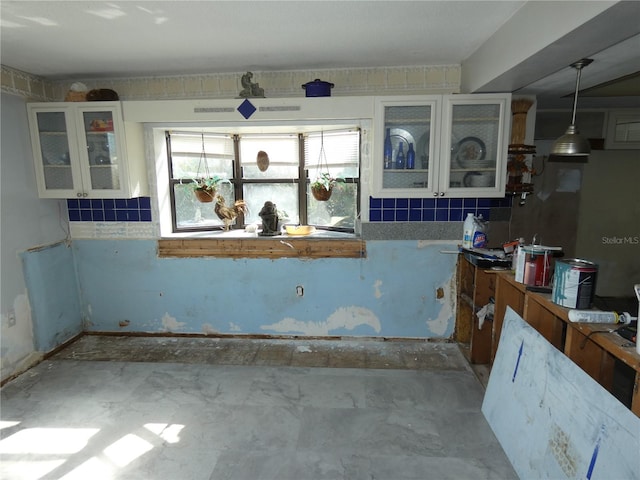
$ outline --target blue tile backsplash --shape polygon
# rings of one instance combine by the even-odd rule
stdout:
[[[490,220],[491,208],[512,207],[512,196],[496,199],[486,198],[378,198],[370,197],[369,208],[369,221],[374,222],[404,222],[463,221],[467,213],[472,213],[477,216],[482,215],[484,219]]]
[[[512,196],[498,199],[480,198],[380,198],[370,197],[369,206],[369,221],[374,222],[408,222],[463,221],[467,213],[471,212],[477,216],[481,214],[486,220],[490,220],[491,208],[512,207]],[[149,197],[141,197],[132,199],[67,199],[69,221],[108,222],[148,222],[152,221],[151,210],[151,202]]]
[[[67,206],[70,221],[109,222],[150,222],[152,218],[151,215],[151,204],[150,197],[140,197],[131,199],[67,199]]]

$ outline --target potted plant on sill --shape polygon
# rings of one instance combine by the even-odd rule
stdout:
[[[209,203],[213,201],[216,195],[217,187],[223,179],[217,176],[192,179],[192,185],[196,198],[203,203]]]
[[[328,172],[323,172],[318,175],[315,181],[310,184],[311,191],[315,199],[319,201],[327,201],[331,196],[333,188],[335,184],[339,180],[332,177],[330,175]]]

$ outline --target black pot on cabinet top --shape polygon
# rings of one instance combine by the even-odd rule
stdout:
[[[329,82],[323,81],[319,79],[315,79],[315,80],[302,85],[302,88],[306,90],[305,97],[322,97],[331,96],[331,90],[334,86],[334,84]]]

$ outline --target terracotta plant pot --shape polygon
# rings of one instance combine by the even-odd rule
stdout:
[[[216,189],[207,189],[199,188],[195,190],[194,190],[196,197],[200,202],[204,203],[208,203],[212,202],[215,197],[216,193]]]
[[[323,186],[318,186],[314,187],[310,187],[313,195],[316,200],[321,201],[327,201],[331,196],[332,192],[332,188],[327,189]]]

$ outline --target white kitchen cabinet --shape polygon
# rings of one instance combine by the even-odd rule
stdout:
[[[395,97],[377,97],[375,101],[374,114],[375,133],[374,137],[373,190],[375,196],[388,197],[421,197],[436,191],[438,182],[438,156],[440,138],[441,96],[417,96]],[[386,135],[390,136],[392,151],[392,160],[385,165],[384,154]],[[415,152],[415,168],[406,168],[406,155],[411,144]],[[401,147],[405,157],[405,165],[399,168],[398,163],[398,154]]]
[[[453,198],[474,197],[504,197],[505,187],[505,170],[509,128],[510,94],[488,94],[484,95],[461,95],[394,97],[377,97],[375,109],[375,139],[373,169],[373,195],[380,197],[403,197],[416,198],[433,196]],[[407,147],[412,142],[416,154],[416,160],[414,169],[398,168],[396,160],[401,143],[406,158]],[[384,143],[387,132],[392,136],[393,158],[391,165],[384,163]]]
[[[43,198],[133,198],[148,195],[141,124],[124,124],[120,102],[66,102],[62,103],[32,103],[27,106],[39,196]]]

